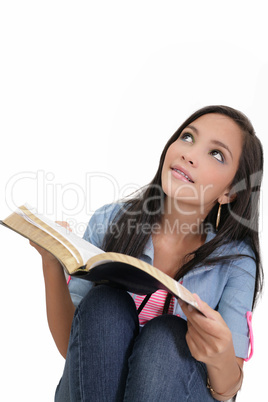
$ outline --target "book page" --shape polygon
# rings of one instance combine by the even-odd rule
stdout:
[[[63,241],[59,238],[62,236],[78,250],[80,254],[84,264],[86,264],[87,260],[93,256],[103,253],[103,251],[97,247],[73,233],[69,230],[54,222],[43,215],[38,213],[30,205],[26,204],[23,206],[33,215],[43,222],[46,226],[51,227],[54,231],[53,233],[41,225],[36,222],[20,208],[15,212],[35,226],[47,233],[54,238],[59,242],[64,245],[74,257],[78,263],[79,262],[78,258],[70,247]],[[59,235],[60,236],[55,235],[55,230]]]

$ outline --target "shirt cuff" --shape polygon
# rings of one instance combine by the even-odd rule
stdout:
[[[235,353],[236,357],[246,359],[248,358],[249,342],[249,338],[246,336],[236,333],[232,333],[232,336]]]

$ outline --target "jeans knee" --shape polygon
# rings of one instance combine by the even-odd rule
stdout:
[[[172,359],[179,356],[186,358],[191,356],[186,340],[187,325],[186,321],[178,317],[171,315],[163,315],[155,318],[148,322],[142,329],[136,342],[137,348],[137,353],[141,353],[148,356],[151,359],[158,359],[158,356],[162,356],[162,359]]]
[[[187,322],[181,318],[173,315],[163,315],[155,318],[151,320],[144,326],[143,330],[146,336],[154,338],[155,336],[164,338],[168,336],[172,336],[175,335],[177,339],[184,339],[187,331]]]
[[[126,291],[106,285],[99,285],[92,288],[80,303],[76,311],[75,317],[79,316],[82,321],[95,322],[101,323],[99,321],[114,323],[119,321],[131,319],[138,327],[138,317],[136,307],[133,299]]]

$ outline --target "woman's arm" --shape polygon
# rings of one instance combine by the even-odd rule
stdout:
[[[70,332],[75,309],[75,307],[72,302],[66,281],[62,266],[54,256],[42,248],[33,243],[29,243],[34,247],[35,247],[42,257],[43,269],[45,284],[46,301],[47,317],[50,330],[57,347],[62,356],[66,358]]]
[[[207,367],[209,380],[211,387],[216,393],[212,393],[213,397],[219,401],[223,401],[227,400],[238,391],[242,384],[242,373],[240,369],[243,365],[243,359],[236,358],[231,333],[227,325],[219,313],[211,308],[196,295],[195,295],[199,306],[204,314],[204,316],[190,306],[180,302],[183,312],[187,316],[188,330],[186,337],[187,343],[192,355],[196,360],[204,362]]]

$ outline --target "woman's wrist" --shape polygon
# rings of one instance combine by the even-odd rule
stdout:
[[[212,387],[210,383],[209,376],[207,379],[207,387],[210,391],[213,397],[216,398],[218,397],[231,398],[237,394],[237,393],[241,388],[243,381],[243,370],[237,363],[240,372],[238,380],[236,382],[231,388],[224,392],[218,392],[213,388]]]
[[[43,275],[44,277],[45,283],[56,283],[63,280],[62,278],[64,277],[64,281],[66,280],[63,268],[59,261],[55,258],[52,259],[48,258],[42,258]]]

